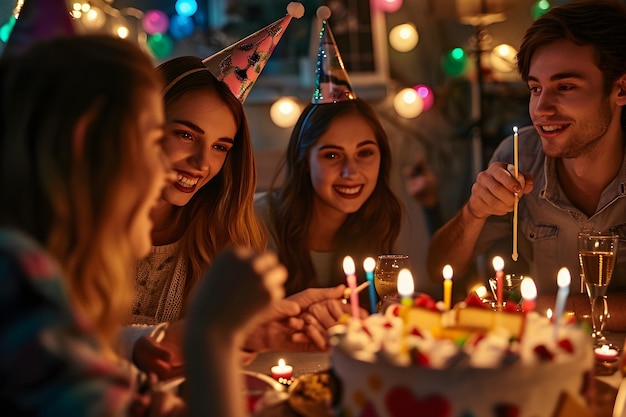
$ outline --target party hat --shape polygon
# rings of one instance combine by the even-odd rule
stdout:
[[[59,36],[75,35],[76,31],[68,7],[66,0],[25,0],[22,7],[3,52],[3,56],[16,55],[25,52],[34,43],[40,40],[49,39]]]
[[[287,7],[287,15],[273,23],[215,54],[203,60],[205,65],[217,79],[226,83],[234,95],[243,103],[248,94],[281,38],[292,17],[299,18],[304,15],[304,8],[302,4],[297,2],[290,2]]]
[[[319,37],[319,44],[315,77],[315,87],[312,99],[312,103],[317,104],[334,103],[342,101],[354,100],[356,97],[331,30],[327,22],[331,14],[330,9],[326,6],[320,6],[317,10],[317,16],[322,22]]]

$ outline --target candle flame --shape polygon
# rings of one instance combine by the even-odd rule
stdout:
[[[414,290],[414,283],[413,278],[411,273],[408,269],[404,268],[399,271],[397,282],[397,286],[398,292],[401,295],[409,296],[413,294]]]
[[[371,272],[374,270],[375,266],[375,261],[372,257],[368,257],[364,260],[363,265],[363,267],[366,272]]]
[[[521,287],[521,294],[524,299],[528,300],[532,300],[536,298],[537,296],[537,291],[536,286],[532,278],[526,277],[522,280]]]
[[[492,261],[493,266],[495,271],[502,271],[504,267],[504,262],[503,258],[499,256],[495,256]]]
[[[550,308],[549,307],[546,311],[546,317],[549,319],[551,319],[553,315],[552,309]]]
[[[559,271],[557,275],[557,285],[560,287],[565,287],[569,286],[571,282],[571,278],[569,270],[566,267],[562,267]]]
[[[448,265],[445,265],[442,272],[444,279],[452,279],[453,275],[453,270],[451,266],[452,265],[446,264]]]
[[[343,269],[345,274],[348,275],[353,275],[355,272],[355,264],[353,260],[350,256],[346,256],[343,261]]]
[[[285,360],[281,358],[281,359],[278,360],[278,366],[280,367],[284,367],[286,364]]]
[[[513,129],[514,134],[517,134],[518,132],[518,127],[516,126],[514,126]]]

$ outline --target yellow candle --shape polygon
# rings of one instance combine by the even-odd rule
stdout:
[[[451,306],[452,284],[453,270],[450,265],[445,265],[442,272],[444,279],[443,285],[444,287],[444,305],[446,310],[450,310]]]

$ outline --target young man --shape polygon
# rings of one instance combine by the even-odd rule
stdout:
[[[531,274],[538,286],[538,308],[550,307],[554,302],[557,272],[564,265],[572,274],[572,290],[567,308],[583,315],[589,312],[588,295],[578,294],[580,268],[578,262],[577,233],[584,230],[612,231],[626,237],[626,167],[624,160],[624,122],[623,107],[626,103],[626,32],[622,29],[626,23],[626,5],[611,0],[591,1],[574,2],[554,8],[533,23],[524,36],[518,55],[518,70],[530,89],[529,112],[533,125],[519,131],[519,176],[516,180],[509,165],[513,162],[513,138],[509,137],[496,149],[487,169],[478,174],[469,199],[456,216],[434,235],[429,249],[428,266],[431,278],[440,280],[443,264],[451,264],[458,275],[462,274],[478,254],[485,253],[497,240],[512,239],[512,222],[516,194],[519,198],[518,246],[519,264],[510,261],[510,252],[501,254],[507,260],[507,269]],[[608,299],[612,317],[609,328],[626,330],[626,314],[619,311],[621,305],[626,313],[626,294],[612,294]],[[622,240],[610,290],[619,291],[626,288],[626,240]]]

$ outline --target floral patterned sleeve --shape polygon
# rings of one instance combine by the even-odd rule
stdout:
[[[131,412],[140,400],[129,373],[105,358],[94,339],[90,337],[85,325],[71,310],[60,272],[55,263],[36,243],[14,230],[0,229],[0,414],[19,416],[124,416],[140,414]]]

